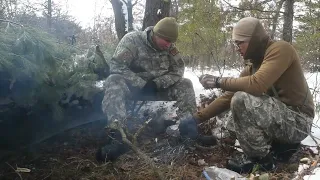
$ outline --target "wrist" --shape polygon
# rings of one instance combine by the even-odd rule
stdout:
[[[215,80],[215,86],[216,88],[220,88],[221,82],[221,77],[217,77]]]

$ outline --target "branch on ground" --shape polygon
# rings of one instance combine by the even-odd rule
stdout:
[[[126,134],[125,131],[122,126],[121,126],[119,121],[114,121],[110,127],[119,130],[121,134],[123,142],[127,144],[134,152],[138,154],[138,156],[142,159],[149,165],[150,165],[154,172],[157,177],[161,180],[165,180],[164,176],[159,170],[153,160],[150,158],[143,152],[134,144],[129,140],[128,139]],[[144,126],[138,130],[139,131],[135,134],[135,138],[140,134],[137,134],[137,133],[142,131],[142,130],[140,131],[140,129],[144,128],[146,125]]]

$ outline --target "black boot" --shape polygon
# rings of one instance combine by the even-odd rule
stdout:
[[[122,138],[121,133],[117,130],[113,130],[113,129],[108,133],[109,137],[107,141],[107,145],[104,146],[98,149],[95,156],[96,156],[96,160],[100,162],[115,161],[116,159],[130,150],[129,146],[125,144],[122,140]]]
[[[284,162],[284,163],[289,161],[293,154],[298,151],[301,147],[301,145],[300,143],[290,144],[286,143],[272,142],[271,147],[272,145],[271,150],[274,154],[276,161],[280,162]]]
[[[244,173],[246,174],[251,173],[255,165],[259,165],[259,170],[262,171],[269,171],[271,170],[275,167],[273,157],[271,153],[270,153],[263,158],[248,158],[245,154],[237,152],[234,156],[227,161],[227,166],[226,168],[239,173]]]
[[[114,161],[119,157],[129,151],[130,149],[128,146],[128,145],[122,143],[116,142],[118,143],[113,142],[115,143],[109,144],[101,148],[100,147],[96,153],[96,160],[100,162],[103,162]]]
[[[199,135],[197,139],[196,139],[199,144],[205,146],[211,146],[219,144],[217,142],[217,138],[215,136],[211,136]]]

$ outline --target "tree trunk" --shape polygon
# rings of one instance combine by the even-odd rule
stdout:
[[[144,16],[143,25],[142,29],[144,30],[145,28],[149,26],[153,26],[160,20],[165,17],[168,17],[170,12],[170,8],[171,0],[146,0],[145,12]]]
[[[118,39],[121,40],[123,36],[127,33],[125,23],[126,25],[125,19],[122,8],[123,4],[120,0],[111,0],[111,3],[113,8],[115,20],[115,25]]]
[[[127,5],[128,20],[128,32],[133,31],[133,16],[132,11],[133,7],[132,0],[127,0],[126,7]]]
[[[178,17],[179,9],[179,0],[173,0],[171,5],[170,12],[170,16],[178,18],[176,17]]]
[[[284,19],[283,30],[283,40],[284,40],[291,43],[292,41],[292,32],[293,26],[294,6],[294,0],[286,0],[285,5]]]
[[[48,8],[47,19],[47,23],[49,30],[50,31],[51,31],[52,25],[52,0],[48,0]]]
[[[0,5],[1,3],[0,10],[0,19],[5,19],[5,10],[4,5],[3,7],[4,1],[2,0],[0,0]]]
[[[280,11],[283,5],[283,3],[287,0],[281,0],[279,3],[275,13],[276,13],[273,18],[271,35],[271,39],[274,39],[275,35],[278,22],[279,14],[280,16]]]

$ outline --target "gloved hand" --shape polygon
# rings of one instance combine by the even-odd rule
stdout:
[[[148,81],[145,85],[141,90],[141,93],[144,95],[152,96],[156,96],[158,89],[157,91],[157,86],[155,82],[153,81]]]
[[[194,140],[197,139],[198,135],[198,128],[196,119],[192,116],[191,115],[186,118],[180,121],[179,128],[180,136],[185,138],[189,138]]]
[[[203,74],[205,75],[201,75],[199,78],[200,83],[202,84],[205,89],[220,88],[220,80],[221,78],[219,77],[207,74]]]

